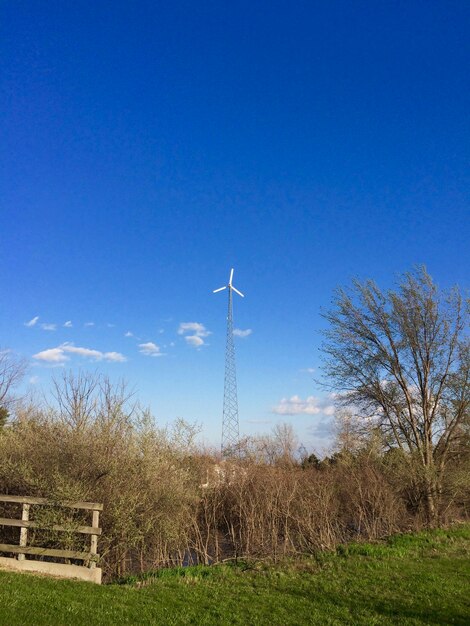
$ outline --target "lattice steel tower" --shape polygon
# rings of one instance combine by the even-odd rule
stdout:
[[[235,351],[233,335],[233,313],[232,292],[234,291],[243,298],[245,296],[233,286],[232,282],[234,270],[232,268],[228,285],[215,290],[214,293],[228,289],[228,303],[227,322],[226,343],[225,366],[222,435],[221,450],[223,458],[226,458],[238,455],[239,427],[237,389],[235,355]]]

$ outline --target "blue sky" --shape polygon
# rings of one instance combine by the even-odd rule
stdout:
[[[234,283],[247,297],[235,301],[235,326],[251,333],[236,339],[241,432],[248,434],[269,430],[278,420],[292,422],[306,448],[324,448],[329,442],[330,402],[312,380],[318,373],[322,307],[328,307],[335,286],[347,284],[353,276],[375,278],[384,288],[416,263],[424,263],[443,288],[455,283],[468,288],[469,194],[469,2],[180,2],[35,2],[30,0],[1,3],[0,287],[3,295],[0,313],[0,344],[31,360],[27,386],[45,391],[60,367],[95,369],[127,380],[162,423],[180,417],[201,423],[203,441],[217,446],[220,441],[224,354],[225,294],[212,294],[235,268]]]

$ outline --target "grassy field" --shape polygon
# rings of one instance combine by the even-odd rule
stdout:
[[[0,572],[0,625],[56,625],[185,624],[296,625],[308,624],[337,625],[412,624],[470,624],[470,525],[446,531],[441,530],[411,535],[396,536],[381,544],[353,544],[340,547],[336,553],[323,553],[314,558],[272,566],[258,563],[164,570],[145,577],[102,586],[30,575]]]

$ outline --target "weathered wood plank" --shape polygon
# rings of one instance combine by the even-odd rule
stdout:
[[[27,527],[23,525],[29,522],[29,516],[30,504],[23,504],[22,509],[22,524],[20,534],[19,547],[26,547],[27,541],[28,532]],[[25,555],[23,552],[18,554],[18,560],[25,560]]]
[[[69,532],[75,532],[90,535],[101,535],[102,530],[98,527],[85,526],[69,527],[61,525],[56,525],[50,526],[33,521],[27,521],[16,519],[0,518],[0,526],[8,526],[26,528],[48,529],[56,531]]]
[[[97,534],[92,534],[91,539],[90,546],[90,550],[91,554],[96,555],[97,553],[97,546],[98,538]],[[99,518],[100,512],[95,510],[92,514],[92,521],[93,527],[99,527]],[[96,563],[93,559],[90,563],[90,568],[96,568]]]
[[[51,549],[47,549],[39,547],[34,547],[28,546],[24,547],[16,545],[4,544],[0,544],[0,552],[4,552],[16,554],[28,554],[40,556],[48,556],[52,557],[74,559],[86,561],[92,559],[92,555],[95,559],[99,555],[93,555],[89,552],[82,552],[67,550]]]
[[[86,502],[80,501],[75,502],[71,501],[67,501],[59,503],[53,502],[46,498],[32,497],[23,496],[1,495],[0,493],[0,502],[7,502],[25,504],[37,504],[59,506],[63,507],[97,511],[103,511],[103,504],[101,503]]]

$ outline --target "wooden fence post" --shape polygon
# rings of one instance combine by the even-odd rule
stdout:
[[[22,547],[26,547],[27,545],[28,530],[27,527],[21,527],[20,533],[20,537],[19,546]],[[22,513],[22,521],[29,521],[29,517],[30,505],[28,504],[23,504]],[[25,560],[25,553],[18,553],[18,560]]]
[[[96,561],[93,557],[96,557],[97,553],[97,549],[98,535],[92,534],[91,537],[90,548],[90,552],[92,556],[92,559],[90,562],[90,568],[96,568]],[[92,527],[97,528],[99,527],[99,510],[93,510],[92,519]]]

